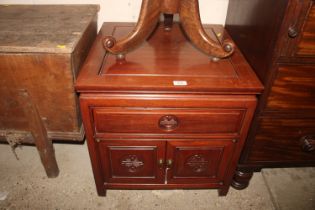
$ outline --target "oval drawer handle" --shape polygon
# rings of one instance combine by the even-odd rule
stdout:
[[[308,136],[304,136],[300,138],[300,142],[302,150],[305,152],[310,152],[315,151],[315,136],[314,136],[306,135]]]
[[[164,130],[169,131],[171,131],[177,128],[179,124],[179,122],[176,116],[172,115],[164,115],[166,116],[162,116],[159,120],[159,127]]]

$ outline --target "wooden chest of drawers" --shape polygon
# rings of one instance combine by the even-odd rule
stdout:
[[[284,0],[278,1],[266,0],[256,1],[236,0],[230,2],[226,25],[227,29],[265,86],[265,90],[259,101],[258,109],[255,115],[247,143],[243,152],[234,184],[238,188],[246,187],[253,171],[266,167],[315,166],[315,64],[315,6],[313,0]]]
[[[105,23],[102,28],[95,42],[76,83],[76,88],[80,95],[80,103],[96,185],[99,195],[105,195],[106,189],[163,189],[186,188],[218,188],[220,195],[225,195],[228,191],[240,153],[242,149],[256,104],[256,96],[263,88],[238,50],[231,58],[214,62],[194,48],[181,33],[178,25],[174,25],[171,31],[165,31],[160,25],[153,36],[140,47],[127,55],[126,60],[118,61],[113,55],[107,54],[103,48],[101,40],[104,35],[113,33],[117,37],[122,36],[133,28],[128,24],[115,24]],[[218,40],[228,36],[220,26],[207,26],[207,30],[210,35]]]

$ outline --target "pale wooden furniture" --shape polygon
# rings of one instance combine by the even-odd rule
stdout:
[[[0,82],[1,86],[0,97],[0,140],[9,142],[13,146],[23,143],[36,143],[43,162],[49,177],[56,176],[58,171],[51,142],[52,140],[69,141],[83,141],[84,133],[78,106],[78,99],[73,86],[81,66],[96,35],[98,5],[47,6],[33,5],[16,6],[10,5],[0,5]],[[52,162],[54,166],[50,167],[48,162]],[[28,97],[20,97],[21,93]]]

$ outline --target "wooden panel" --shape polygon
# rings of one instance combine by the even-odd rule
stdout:
[[[76,95],[73,86],[73,79],[69,54],[26,54],[0,54],[0,81],[1,85],[18,89],[26,89],[30,95],[30,97],[37,106],[40,114],[48,131],[57,131],[64,132],[79,131],[78,113],[77,113],[75,101]],[[5,110],[0,110],[1,113]],[[3,97],[2,100],[6,100]]]
[[[73,52],[78,42],[82,37],[85,30],[95,17],[99,9],[99,5],[9,5],[11,6],[0,5],[0,52],[29,53],[64,53],[69,54]]]
[[[201,183],[214,182],[218,183],[223,180],[226,173],[230,166],[230,162],[232,158],[234,153],[235,143],[231,140],[224,140],[220,140],[204,141],[196,141],[196,140],[188,142],[182,141],[176,141],[168,142],[167,147],[167,156],[166,161],[172,160],[172,164],[169,168],[167,181],[170,183],[192,183],[197,182]]]
[[[165,142],[157,141],[140,141],[142,142],[134,141],[102,141],[99,145],[99,149],[101,157],[102,171],[105,178],[104,182],[115,183],[160,183],[164,181],[163,177],[164,173],[164,166],[160,167],[158,164],[158,159],[164,160]]]
[[[272,87],[270,95],[268,99],[267,106],[267,110],[290,111],[304,112],[308,110],[311,111],[315,111],[315,67],[310,65],[301,66],[295,65],[286,65],[279,67],[278,74],[273,86]]]
[[[120,108],[95,108],[93,111],[94,115],[95,129],[97,133],[140,133],[144,134],[147,133],[151,134],[158,133],[179,133],[183,134],[188,133],[239,133],[242,126],[242,121],[244,117],[245,110],[221,109],[177,109],[145,108]],[[174,118],[175,120],[167,122],[161,119],[165,116],[169,116]],[[163,123],[168,123],[174,127],[173,129],[169,129],[165,128]]]
[[[257,132],[256,138],[248,157],[248,162],[261,162],[267,164],[272,162],[277,163],[281,162],[283,163],[287,162],[294,163],[294,162],[299,163],[304,162],[315,163],[315,152],[306,152],[302,151],[301,147],[300,138],[307,135],[314,136],[315,134],[315,119],[293,118],[275,118],[268,117],[260,119],[259,128]]]
[[[274,54],[274,49],[277,38],[276,34],[278,34],[284,14],[288,0],[230,0],[229,3],[225,27],[256,73],[264,84],[268,82],[269,73],[268,68],[270,68],[270,63]]]
[[[312,5],[310,9],[301,32],[301,39],[297,45],[296,54],[299,56],[310,56],[314,57],[315,55],[315,8],[314,1],[311,1]]]

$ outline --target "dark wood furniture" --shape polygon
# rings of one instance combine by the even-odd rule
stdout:
[[[85,127],[91,161],[98,193],[104,196],[107,189],[163,189],[186,188],[218,188],[220,195],[224,195],[228,192],[239,156],[243,146],[256,104],[256,95],[262,91],[262,86],[237,48],[230,58],[212,62],[208,56],[198,51],[187,40],[176,23],[171,30],[167,30],[161,25],[157,28],[154,34],[137,49],[129,53],[125,60],[116,60],[116,56],[105,52],[102,41],[104,36],[111,34],[117,37],[122,37],[133,29],[133,24],[105,23],[95,41],[76,83],[76,89],[80,94],[80,103],[83,121]],[[230,38],[221,26],[206,26],[206,31],[209,36],[218,43],[225,39]]]
[[[148,38],[154,29],[155,29],[160,17],[160,13],[163,13],[165,18],[170,20],[163,21],[166,25],[165,30],[171,30],[173,15],[178,13],[183,31],[190,40],[198,49],[214,59],[218,59],[228,57],[234,52],[234,47],[231,41],[227,40],[223,40],[223,44],[219,44],[211,39],[204,30],[201,23],[199,11],[199,0],[143,0],[141,6],[139,18],[137,23],[133,30],[128,35],[121,39],[117,39],[112,35],[105,36],[103,41],[104,47],[107,51],[113,54],[116,54],[118,59],[123,59],[126,53],[132,50]]]
[[[0,95],[0,141],[8,141],[13,147],[22,143],[36,144],[47,173],[49,177],[57,176],[58,172],[58,166],[50,166],[49,162],[56,163],[52,146],[51,140],[60,140],[83,141],[84,133],[82,126],[82,122],[79,111],[78,99],[73,86],[81,66],[96,36],[97,28],[97,13],[100,8],[96,5],[47,6],[41,5],[0,5],[0,82],[1,86]]]
[[[241,157],[233,185],[240,189],[246,187],[253,172],[264,167],[314,166],[315,166],[315,70],[315,11],[314,0],[258,0],[254,1],[240,0],[230,0],[226,24],[226,28],[265,86],[265,90],[259,101],[258,108],[249,135],[246,145]]]

